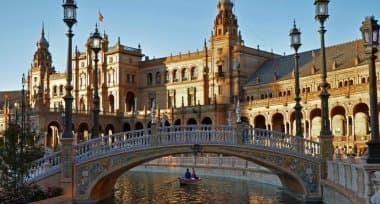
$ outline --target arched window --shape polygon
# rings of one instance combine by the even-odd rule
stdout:
[[[57,86],[55,86],[57,85],[53,86],[53,96],[56,96],[57,94]]]
[[[170,75],[168,71],[166,71],[165,74],[165,81],[167,84],[170,80]]]
[[[196,80],[198,77],[197,68],[196,67],[192,67],[191,70],[191,80]]]
[[[156,72],[156,84],[160,84],[161,82],[161,73],[160,72]]]
[[[177,82],[178,80],[178,72],[179,71],[175,70],[173,72],[173,82]]]
[[[182,68],[181,75],[182,81],[184,81],[188,80],[188,73],[186,68],[184,68],[183,70]]]
[[[64,86],[62,85],[60,85],[59,90],[60,95],[63,95]]]
[[[153,78],[151,73],[148,73],[147,76],[147,85],[152,85],[152,82]]]

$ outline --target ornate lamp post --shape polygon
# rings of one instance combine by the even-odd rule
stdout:
[[[93,132],[92,137],[95,138],[99,136],[99,115],[100,109],[99,105],[100,101],[98,91],[98,54],[101,49],[101,44],[102,38],[99,33],[98,29],[96,24],[95,31],[91,36],[91,48],[93,51],[95,56],[94,57],[94,96],[93,100],[94,105],[93,114]]]
[[[321,48],[322,64],[321,71],[322,77],[322,81],[320,85],[322,90],[320,95],[321,101],[321,110],[322,122],[321,137],[326,136],[331,136],[330,123],[329,119],[329,115],[328,100],[330,95],[327,90],[329,85],[327,81],[326,64],[325,42],[324,35],[326,32],[324,25],[324,23],[329,16],[328,11],[328,6],[329,0],[315,0],[314,6],[315,4],[316,8],[316,12],[315,19],[319,21],[321,26],[319,32],[321,36]]]
[[[361,30],[365,48],[365,52],[368,56],[369,66],[369,78],[370,82],[369,86],[370,104],[370,112],[371,120],[370,118],[371,134],[371,140],[367,143],[369,151],[368,150],[369,154],[367,159],[367,163],[380,163],[380,145],[378,117],[377,98],[377,86],[376,82],[377,78],[375,61],[377,57],[376,55],[377,51],[377,47],[379,44],[379,25],[376,20],[372,17],[366,17],[362,24]]]
[[[320,133],[321,157],[322,157],[321,174],[321,178],[327,178],[327,160],[331,160],[333,155],[332,138],[332,134],[330,128],[329,114],[328,101],[330,95],[327,90],[329,85],[327,81],[326,64],[325,42],[324,35],[326,32],[324,25],[324,23],[329,16],[328,11],[328,6],[329,0],[315,0],[314,4],[315,6],[315,19],[319,21],[321,26],[319,31],[321,38],[321,49],[320,49],[322,61],[321,73],[322,79],[320,86],[322,90],[320,94],[321,102],[321,111],[322,125]]]
[[[64,17],[63,21],[67,24],[68,28],[68,33],[66,34],[68,38],[68,45],[67,68],[67,77],[66,79],[67,83],[65,88],[66,90],[66,95],[64,96],[65,106],[65,127],[62,138],[73,138],[72,127],[72,105],[73,97],[71,93],[71,92],[73,88],[71,84],[72,78],[72,38],[74,35],[72,31],[72,26],[77,22],[76,17],[76,11],[77,7],[73,0],[66,0],[65,4],[63,4],[64,10]]]
[[[295,109],[296,129],[296,136],[299,137],[304,137],[302,136],[301,125],[301,116],[302,118],[301,111],[302,107],[300,104],[301,96],[300,98],[300,93],[299,72],[299,59],[298,50],[301,45],[301,33],[296,27],[295,20],[294,23],[293,27],[290,32],[290,36],[291,46],[295,51],[294,59],[295,61],[295,98],[296,104],[294,108]]]
[[[25,127],[25,111],[26,113],[25,108],[25,86],[26,82],[25,78],[25,74],[23,74],[22,77],[22,92],[21,109],[21,123],[22,137],[24,137]]]
[[[67,71],[66,76],[66,83],[65,90],[66,88],[66,93],[64,97],[65,105],[65,114],[64,131],[61,140],[61,146],[62,144],[61,153],[61,185],[65,191],[64,194],[65,195],[72,197],[73,193],[73,143],[72,120],[72,107],[73,97],[71,93],[73,86],[71,85],[72,77],[72,38],[74,35],[72,31],[72,26],[77,22],[76,17],[76,11],[77,7],[74,0],[66,0],[63,5],[64,11],[64,17],[63,21],[67,24],[68,28],[69,28],[67,33],[68,41]]]

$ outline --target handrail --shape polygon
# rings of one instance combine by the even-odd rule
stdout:
[[[38,178],[45,177],[59,171],[61,167],[61,161],[60,159],[61,153],[59,150],[58,152],[54,152],[43,157],[31,163],[30,166],[28,174],[25,178],[25,181],[28,183],[32,182],[38,179]]]

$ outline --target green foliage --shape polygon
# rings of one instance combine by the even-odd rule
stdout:
[[[35,145],[37,140],[38,140],[31,131],[27,130],[22,131],[22,129],[16,124],[10,124],[6,131],[5,130],[4,139],[0,144],[0,190],[4,192],[8,195],[13,195],[14,197],[18,197],[18,195],[23,195],[28,187],[24,180],[25,176],[27,175],[30,164],[37,159],[43,156],[43,147]]]

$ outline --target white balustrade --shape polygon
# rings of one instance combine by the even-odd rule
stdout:
[[[278,151],[316,159],[320,159],[320,147],[319,143],[278,132],[252,128],[248,126],[243,126],[242,130],[238,130],[237,126],[217,125],[186,125],[184,126],[156,127],[156,135],[151,135],[151,129],[136,130],[127,132],[118,133],[111,135],[101,137],[94,139],[75,145],[75,161],[79,162],[117,153],[150,147],[153,145],[164,146],[172,146],[182,144],[212,144],[235,145],[240,144],[243,146],[251,146],[259,148]],[[34,162],[31,168],[29,177],[34,178],[59,169],[60,165],[59,157],[60,153],[54,153],[50,155]]]
[[[126,132],[119,133],[98,138],[85,142],[79,144],[75,146],[75,159],[77,162],[95,158],[101,156],[118,152],[126,151],[136,149],[142,148],[150,146],[150,128],[145,130],[137,130]]]
[[[39,159],[31,163],[28,174],[25,179],[27,183],[33,182],[34,181],[42,177],[44,177],[52,174],[56,172],[60,171],[61,163],[60,159],[61,153],[62,152],[54,152]]]

